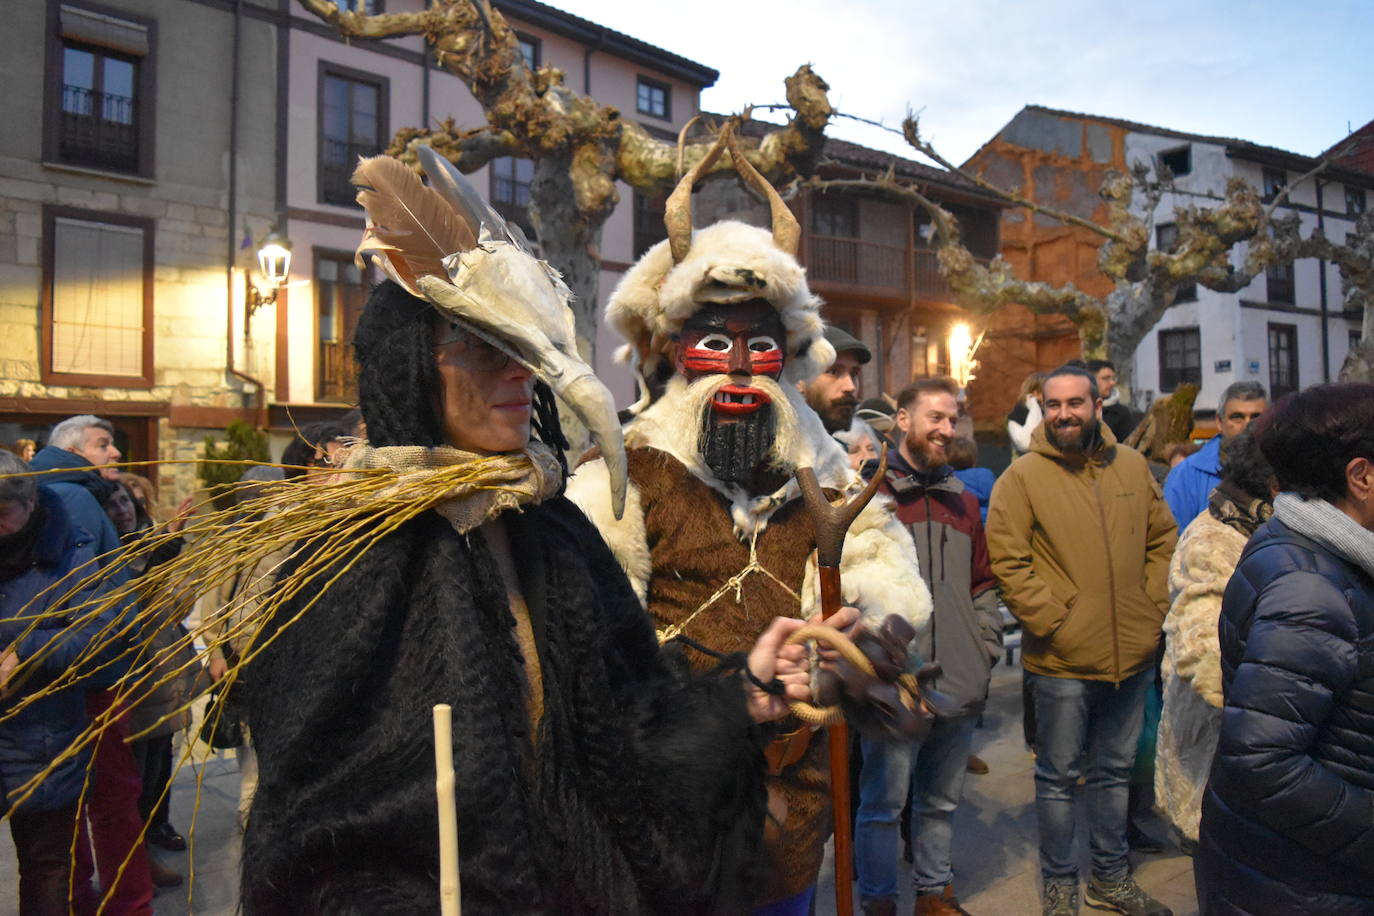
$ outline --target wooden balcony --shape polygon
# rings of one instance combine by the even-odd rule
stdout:
[[[904,306],[917,301],[950,303],[952,296],[948,284],[940,273],[936,251],[855,239],[808,234],[805,240],[803,255],[811,288],[830,301],[863,301],[876,305]]]

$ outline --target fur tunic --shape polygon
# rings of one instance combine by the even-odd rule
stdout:
[[[248,717],[259,756],[260,782],[244,838],[242,894],[246,914],[434,913],[439,907],[431,709],[436,702],[452,703],[462,894],[466,914],[603,914],[736,912],[747,909],[764,806],[762,743],[748,719],[738,676],[688,678],[683,662],[659,651],[632,591],[593,527],[563,498],[503,514],[544,675],[544,715],[534,736],[521,699],[524,671],[505,589],[483,538],[459,536],[438,513],[426,513],[380,539],[248,668]],[[266,638],[313,598],[309,586],[269,624]]]
[[[569,494],[596,521],[659,628],[682,624],[686,635],[718,652],[746,651],[775,616],[807,616],[819,609],[815,583],[814,538],[805,503],[798,497],[751,501],[730,498],[675,454],[641,445],[628,451],[631,487],[625,517],[615,522],[605,501],[605,468],[599,461],[582,466],[570,485]],[[785,805],[784,822],[768,834],[769,880],[756,900],[764,904],[796,894],[815,883],[831,828],[827,749],[824,740],[812,740],[803,758],[770,780],[770,800],[776,817]],[[904,614],[920,629],[930,621],[930,595],[921,580],[910,537],[896,522],[885,502],[872,504],[856,522],[846,543],[843,571],[843,596],[876,619],[890,612]],[[760,565],[770,574],[751,572],[688,623],[690,617],[750,563],[750,539]],[[815,462],[823,482],[836,480],[837,468],[825,466],[823,457]],[[784,721],[783,731],[798,727],[796,722]],[[643,428],[630,441],[643,441]]]
[[[1216,519],[1210,512],[1203,512],[1187,527],[1179,541],[1168,572],[1172,604],[1163,625],[1167,647],[1162,661],[1163,705],[1158,735],[1155,788],[1159,804],[1182,835],[1196,842],[1203,796],[1221,728],[1222,694],[1218,624],[1223,594],[1247,541],[1240,532]]]

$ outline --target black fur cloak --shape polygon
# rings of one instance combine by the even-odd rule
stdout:
[[[244,839],[242,897],[246,914],[438,913],[438,868],[431,707],[440,702],[452,703],[462,897],[465,914],[586,913],[590,914],[747,912],[765,808],[761,739],[747,717],[738,675],[691,678],[679,658],[659,650],[653,630],[615,560],[594,528],[571,503],[559,497],[505,517],[543,668],[544,715],[533,737],[522,699],[523,668],[503,584],[482,536],[459,536],[438,513],[427,513],[380,540],[244,673],[249,726],[259,758],[260,780]],[[299,600],[278,612],[277,624],[298,610]]]

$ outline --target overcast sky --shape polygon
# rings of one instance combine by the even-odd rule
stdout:
[[[1197,133],[1240,138],[1314,156],[1374,117],[1374,0],[1231,0],[1156,0],[1129,4],[1098,0],[943,0],[939,2],[864,0],[543,0],[721,71],[719,81],[701,95],[704,110],[734,112],[746,105],[784,101],[783,79],[806,61],[831,85],[830,100],[838,110],[898,127],[908,108],[920,109],[923,128],[946,158],[961,163],[1027,103],[1121,118]],[[839,120],[829,134],[901,154],[912,155],[899,136]]]

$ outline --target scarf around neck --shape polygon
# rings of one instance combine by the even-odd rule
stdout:
[[[1364,528],[1331,503],[1318,499],[1309,500],[1290,492],[1279,493],[1274,502],[1274,514],[1284,525],[1326,548],[1346,560],[1360,567],[1370,576],[1374,578],[1374,533]]]
[[[542,442],[533,439],[524,450],[514,452],[482,455],[447,446],[399,446],[373,447],[364,442],[352,446],[339,458],[342,470],[385,469],[397,473],[397,483],[379,495],[392,498],[402,490],[427,489],[427,497],[441,496],[434,509],[449,521],[458,533],[466,533],[507,509],[540,502],[558,493],[563,483],[561,467],[552,450]],[[471,472],[456,478],[452,471],[463,467]],[[436,486],[444,491],[436,495],[431,489]]]
[[[1211,492],[1208,501],[1208,511],[1212,517],[1239,532],[1248,539],[1260,525],[1275,513],[1272,500],[1256,498],[1225,480]]]

